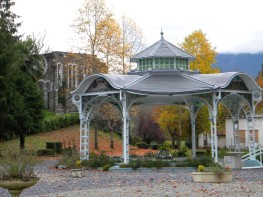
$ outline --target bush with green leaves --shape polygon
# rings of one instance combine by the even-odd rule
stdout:
[[[218,157],[222,158],[227,155],[227,154],[229,151],[229,150],[225,148],[221,148],[219,149],[218,150]]]
[[[108,164],[103,167],[103,171],[109,171],[109,168],[113,166],[109,164]]]
[[[170,162],[168,161],[166,161],[158,159],[157,160],[141,158],[138,158],[138,159],[130,161],[130,163],[128,164],[120,164],[120,168],[125,167],[123,168],[128,167],[133,168],[135,170],[141,167],[150,168],[155,168],[170,167]]]
[[[122,163],[118,165],[120,166],[118,167],[123,168],[128,168],[130,166],[128,164]]]
[[[45,118],[42,123],[41,130],[42,132],[54,130],[61,128],[63,128],[76,124],[80,123],[79,122],[79,117],[78,113],[67,113],[69,114],[59,115],[49,118]]]
[[[103,167],[107,165],[113,166],[114,164],[115,166],[115,160],[112,158],[106,155],[104,151],[101,151],[101,153],[97,155],[98,154],[92,153],[90,154],[90,158],[91,159],[82,161],[82,165],[85,167],[95,168],[99,167]]]
[[[200,165],[206,166],[207,167],[211,167],[216,165],[212,157],[208,156],[200,156],[202,157],[198,157],[190,158],[185,161],[181,162],[177,162],[177,167],[196,167],[196,168]]]
[[[170,150],[171,149],[169,144],[165,143],[163,144],[160,146],[159,145],[159,150]]]
[[[208,150],[196,150],[196,155],[199,156],[206,156],[208,154],[207,151]]]
[[[170,151],[172,155],[172,157],[178,157],[179,151],[180,150],[172,150]]]
[[[181,148],[186,158],[187,157],[191,157],[192,153],[191,151],[187,146],[183,145],[182,148]]]
[[[144,149],[148,149],[149,146],[150,145],[145,142],[140,142],[142,143],[138,143],[136,144],[138,148]]]
[[[70,169],[78,167],[77,166],[76,164],[79,159],[80,159],[80,155],[76,149],[68,149],[63,151],[63,154],[61,158],[58,163],[58,165],[64,165],[68,168]]]

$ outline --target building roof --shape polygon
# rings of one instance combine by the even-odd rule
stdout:
[[[137,62],[139,58],[140,59],[144,58],[161,57],[177,57],[186,58],[192,61],[196,58],[178,47],[169,42],[165,40],[163,36],[163,32],[161,32],[161,38],[159,41],[148,47],[132,57],[131,60],[133,62]]]
[[[222,89],[226,88],[235,77],[238,76],[241,78],[246,85],[249,91],[262,91],[262,90],[251,77],[244,73],[232,72],[227,73],[209,74],[197,74],[194,72],[188,71],[184,71],[176,70],[167,72],[161,71],[153,71],[155,70],[147,72],[143,75],[119,75],[101,74],[97,74],[87,77],[73,93],[74,94],[81,94],[86,93],[90,86],[96,79],[100,78],[104,78],[113,88],[117,90],[121,90],[131,92],[135,94],[152,95],[187,95],[213,91],[217,89]]]

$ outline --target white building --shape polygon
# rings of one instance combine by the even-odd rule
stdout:
[[[211,134],[209,133],[202,133],[198,135],[198,147],[200,148],[211,147]],[[226,147],[226,136],[225,131],[219,132],[218,130],[217,134],[218,146],[219,148],[223,148]]]
[[[254,119],[254,124],[255,140],[255,144],[256,148],[258,145],[263,145],[263,115],[259,116],[256,116]],[[240,142],[240,148],[244,149],[248,149],[249,144],[248,134],[248,130],[247,123],[246,119],[240,118],[239,121]],[[234,145],[233,136],[233,124],[231,119],[226,119],[226,147],[228,147],[228,148]]]

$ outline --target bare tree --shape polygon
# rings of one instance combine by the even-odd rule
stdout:
[[[51,50],[50,45],[46,46],[45,47],[46,31],[42,32],[44,33],[38,33],[37,35],[33,33],[30,37],[31,37],[31,38],[36,44],[38,51],[38,53],[45,52],[43,53],[48,53],[52,51],[52,48]]]
[[[122,32],[121,36],[119,53],[118,53],[120,61],[120,65],[121,65],[120,71],[122,74],[126,74],[132,68],[132,64],[130,62],[130,58],[135,54],[141,50],[144,44],[143,43],[143,35],[142,31],[136,24],[132,19],[126,16],[122,16],[121,21],[121,28]]]

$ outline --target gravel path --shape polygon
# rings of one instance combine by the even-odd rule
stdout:
[[[191,175],[189,172],[167,172],[154,170],[142,172],[113,172],[91,171],[84,171],[85,176],[81,178],[71,178],[69,171],[60,171],[50,169],[50,166],[54,166],[56,161],[44,161],[41,165],[37,166],[36,171],[41,179],[39,181],[36,185],[23,191],[20,197],[80,197],[100,197],[104,196],[117,197],[136,197],[134,196],[147,197],[149,196],[154,197],[187,196],[259,196],[263,196],[263,169],[243,170],[238,170],[234,171],[234,181],[231,183],[223,184],[193,183]],[[10,197],[7,191],[8,190],[0,189],[0,197]]]

